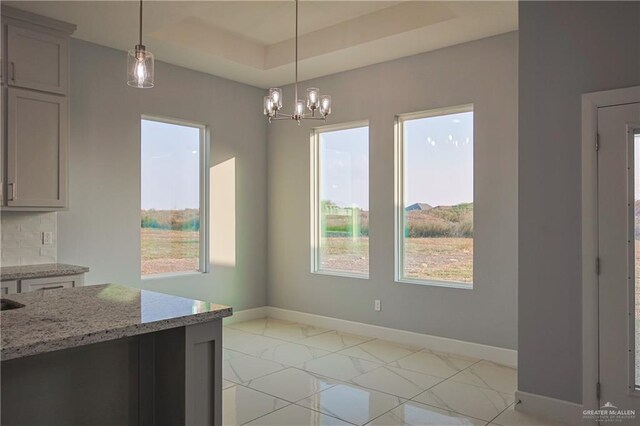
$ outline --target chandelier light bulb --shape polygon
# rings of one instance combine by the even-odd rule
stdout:
[[[329,95],[324,95],[320,97],[320,111],[322,115],[326,116],[330,114],[331,112],[331,96]]]
[[[297,100],[295,109],[295,113],[294,115],[298,117],[302,117],[304,113],[305,109],[305,102],[302,100]]]
[[[270,89],[269,90],[269,97],[271,98],[272,102],[272,107],[276,110],[278,110],[282,108],[282,89],[280,88],[272,88]]]
[[[271,97],[269,96],[265,96],[264,99],[264,115],[272,116],[273,112],[273,102]]]
[[[307,91],[307,107],[312,111],[313,111],[318,108],[319,93],[319,89],[315,88],[308,88]]]

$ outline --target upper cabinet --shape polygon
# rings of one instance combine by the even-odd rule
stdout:
[[[68,205],[68,173],[69,107],[68,90],[69,82],[69,36],[75,29],[74,25],[3,6],[2,11],[2,94],[5,108],[2,118],[3,135],[4,141],[0,158],[0,175],[5,178],[0,186],[2,190],[1,205],[3,210],[33,210],[46,211],[66,209]]]
[[[7,205],[11,207],[39,207],[62,208],[66,207],[67,191],[67,162],[68,120],[68,107],[66,97],[22,89],[9,88],[7,107]]]
[[[7,56],[6,60],[8,68],[7,79],[7,85],[18,87],[67,95],[69,62],[68,57],[68,37],[45,33],[14,25],[7,25]]]

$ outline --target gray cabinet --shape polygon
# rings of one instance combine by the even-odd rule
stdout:
[[[25,207],[46,207],[61,208],[66,206],[67,192],[68,109],[66,97],[21,89],[9,88],[7,107],[7,205]]]
[[[69,74],[69,36],[76,29],[73,25],[8,7],[2,6],[2,28],[4,36],[2,42],[2,92],[6,108],[2,118],[2,133],[5,137],[4,146],[0,153],[0,176],[6,177],[0,184],[2,192],[0,203],[3,210],[30,210],[51,211],[67,208],[69,116],[68,96]]]
[[[79,274],[75,275],[70,275],[50,277],[0,281],[0,296],[18,293],[23,293],[35,291],[42,291],[66,288],[80,287],[84,285],[84,274]]]
[[[69,275],[71,276],[50,277],[44,278],[26,279],[20,280],[20,292],[22,293],[34,291],[41,291],[65,288],[69,288],[83,286],[83,275]]]
[[[11,281],[2,281],[0,284],[0,296],[4,296],[5,295],[18,293],[18,283],[15,279]]]
[[[7,25],[7,64],[8,68],[7,85],[12,86],[61,94],[67,94],[69,64],[68,59],[68,37],[55,35],[14,25]]]

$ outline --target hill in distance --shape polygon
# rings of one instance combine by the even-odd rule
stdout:
[[[426,203],[415,203],[411,205],[406,207],[405,206],[405,211],[409,212],[410,211],[427,211],[432,209],[433,207],[430,205]]]

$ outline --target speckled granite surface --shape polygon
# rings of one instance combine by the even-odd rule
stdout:
[[[0,312],[0,331],[1,339],[0,360],[7,360],[50,352],[177,327],[210,321],[233,315],[231,307],[113,284],[42,291],[10,295],[7,299],[22,303],[25,307]]]
[[[39,278],[59,276],[74,275],[85,273],[89,271],[88,267],[65,264],[57,263],[51,263],[49,264],[26,265],[20,266],[12,266],[0,267],[0,280],[14,280]]]

